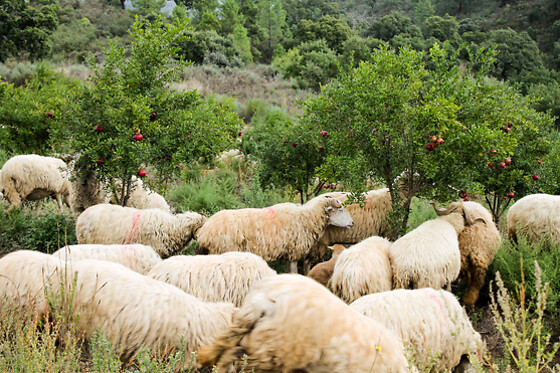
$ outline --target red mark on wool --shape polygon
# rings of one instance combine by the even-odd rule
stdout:
[[[141,210],[137,210],[134,214],[132,220],[132,229],[129,235],[129,237],[128,241],[131,242],[136,242],[138,236],[138,232],[140,219],[142,212]]]
[[[271,207],[266,207],[265,209],[270,216],[269,216],[270,218],[274,217],[275,213],[275,210]]]
[[[432,289],[423,289],[422,291],[427,293],[434,302],[438,304],[440,311],[441,311],[440,316],[438,319],[440,326],[440,334],[443,334],[442,335],[447,332],[448,327],[445,319],[447,318],[447,314],[446,309],[439,295],[439,293]]]

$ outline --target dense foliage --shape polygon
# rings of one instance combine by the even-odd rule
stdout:
[[[405,47],[396,52],[385,46],[375,50],[371,62],[362,62],[357,68],[342,72],[338,80],[327,86],[318,98],[306,102],[302,123],[310,132],[320,126],[328,133],[328,154],[319,171],[320,175],[334,181],[341,180],[349,186],[363,190],[373,180],[389,187],[399,228],[395,232],[405,232],[410,202],[413,196],[423,196],[440,200],[455,199],[459,190],[476,191],[483,194],[501,197],[514,190],[526,193],[530,187],[537,157],[546,153],[548,143],[543,133],[548,134],[552,125],[550,118],[536,113],[522,96],[503,84],[486,78],[480,74],[493,61],[491,52],[471,57],[480,72],[476,73],[470,68],[460,75],[453,56],[436,43],[427,57],[427,62],[422,53]],[[403,175],[405,182],[397,181]]]

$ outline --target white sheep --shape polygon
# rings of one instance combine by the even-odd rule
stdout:
[[[237,306],[241,305],[245,297],[255,283],[264,278],[277,275],[261,257],[251,253],[243,252],[229,252],[219,255],[198,255],[192,256],[178,255],[166,259],[152,269],[147,276],[176,286],[187,293],[207,302],[230,302]]]
[[[72,245],[66,246],[53,253],[52,255],[66,261],[75,261],[87,259],[96,259],[109,261],[121,264],[137,272],[145,275],[154,267],[163,261],[152,247],[140,244],[121,245],[117,244],[106,245],[102,244],[83,244],[81,245]]]
[[[177,254],[187,247],[193,237],[193,233],[208,219],[201,214],[190,212],[174,215],[160,209],[138,209],[108,204],[99,204],[88,208],[83,213],[79,215],[76,221],[76,236],[79,244],[125,244],[138,243],[150,246],[163,258]]]
[[[465,224],[472,225],[476,220],[471,217],[469,209],[463,205],[463,201],[455,202],[446,210],[436,210],[438,217],[425,222],[415,229],[401,237],[392,244],[389,254],[393,275],[393,288],[417,288],[430,287],[438,289],[446,285],[448,286],[458,277],[461,267],[461,258],[459,249],[458,236],[465,228]]]
[[[483,206],[477,202],[469,201],[464,203],[464,208],[469,211],[470,218],[475,220],[475,224],[467,225],[458,238],[461,257],[461,270],[460,277],[467,277],[467,289],[462,299],[465,305],[472,308],[478,300],[480,291],[484,284],[487,271],[493,260],[500,246],[501,240],[501,235],[496,225],[493,220],[491,213]]]
[[[475,331],[468,316],[452,293],[442,290],[436,290],[429,288],[411,290],[402,289],[372,294],[360,298],[350,304],[350,308],[379,322],[399,336],[416,366],[422,371],[430,371],[433,358],[437,357],[434,371],[442,371],[449,372],[459,364],[463,355],[479,353],[483,348],[483,344],[480,334]]]
[[[560,243],[560,196],[545,194],[532,194],[524,197],[515,202],[510,208],[507,215],[507,226],[508,238],[516,243],[519,236],[524,235],[529,242],[534,244],[541,241],[545,241],[554,245]]]
[[[74,312],[79,315],[76,324],[76,331],[88,339],[99,329],[113,345],[119,353],[121,360],[130,361],[143,347],[153,353],[162,352],[173,352],[184,346],[184,351],[188,357],[202,345],[210,344],[218,334],[230,326],[235,308],[232,303],[209,303],[203,302],[173,286],[144,276],[116,263],[94,260],[84,260],[71,263],[59,289],[72,290],[73,295],[72,302]]]
[[[395,335],[377,322],[357,313],[328,291],[324,286],[309,278],[295,274],[284,274],[265,279],[255,285],[240,309],[234,313],[232,326],[216,339],[214,343],[199,350],[199,361],[204,365],[210,366],[216,364],[219,372],[224,372],[245,353],[247,357],[246,371],[267,372],[305,372],[309,373],[328,372],[332,373],[401,372],[408,372],[408,365],[404,355],[404,347]]]
[[[57,158],[29,154],[15,156],[6,161],[3,166],[0,176],[2,179],[0,182],[4,191],[4,197],[8,199],[10,205],[8,212],[12,211],[15,207],[21,207],[22,202],[26,200],[33,201],[38,201],[36,211],[40,208],[40,200],[49,197],[55,197],[60,211],[62,212],[62,202],[61,198],[63,195],[65,204],[70,208],[69,197],[71,190],[71,184],[66,164],[61,160]]]
[[[328,251],[327,247],[335,243],[346,244],[352,244],[357,243],[371,236],[387,236],[389,228],[387,217],[388,213],[392,211],[392,202],[388,187],[383,189],[371,190],[365,193],[365,203],[362,208],[359,203],[350,204],[345,206],[354,221],[354,226],[348,229],[332,225],[328,226],[318,242],[317,247],[312,252],[322,259]],[[345,203],[351,193],[345,192],[330,192],[320,196],[329,196]]]
[[[210,217],[198,232],[197,236],[198,246],[197,252],[215,254],[231,251],[248,251],[261,256],[265,261],[272,261],[282,258],[290,261],[290,272],[297,272],[297,260],[307,256],[329,224],[344,227],[351,227],[353,223],[351,217],[339,200],[325,196],[312,199],[302,206],[291,203],[283,203],[260,209],[254,208],[249,208],[234,210],[222,210]]]
[[[387,291],[392,289],[392,271],[389,256],[391,244],[387,239],[381,237],[373,236],[357,244],[350,247],[341,253],[335,265],[330,287],[335,295],[339,297],[348,304],[364,295],[378,292]]]
[[[127,201],[127,206],[136,208],[141,209],[158,208],[171,213],[171,209],[164,197],[146,187],[142,181],[134,176],[133,176],[130,195]]]
[[[7,311],[17,315],[27,315],[34,314],[42,319],[48,309],[48,300],[51,294],[50,289],[51,281],[55,281],[58,274],[60,260],[49,255],[40,252],[28,250],[20,250],[9,253],[0,259],[0,308],[3,312]]]

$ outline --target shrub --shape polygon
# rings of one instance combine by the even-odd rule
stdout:
[[[0,255],[22,249],[35,250],[48,253],[53,252],[65,245],[77,244],[77,240],[75,234],[75,219],[69,215],[61,214],[57,212],[47,211],[36,216],[32,215],[31,212],[16,210],[8,215],[2,206],[0,209]]]
[[[542,281],[550,284],[550,291],[547,304],[547,307],[552,314],[560,317],[560,245],[556,246],[550,246],[544,242],[534,245],[530,243],[523,237],[519,237],[517,246],[508,240],[504,240],[490,268],[488,277],[493,278],[492,274],[499,272],[505,287],[509,289],[515,289],[519,283],[526,279],[525,290],[527,299],[535,298],[539,290],[535,288],[536,276],[536,272],[525,269],[518,264],[523,262],[528,263],[537,262],[542,270]]]

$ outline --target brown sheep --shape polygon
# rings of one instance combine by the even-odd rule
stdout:
[[[330,260],[323,262],[316,265],[312,268],[307,276],[315,280],[324,286],[326,286],[331,278],[334,270],[335,265],[339,255],[345,248],[342,244],[337,244],[328,248],[332,250],[332,256]]]
[[[484,283],[487,270],[493,260],[501,242],[500,234],[496,226],[493,221],[491,213],[487,209],[477,202],[468,201],[464,202],[464,206],[475,221],[473,225],[467,225],[458,238],[461,257],[461,265],[460,276],[467,276],[467,290],[463,297],[464,304],[469,307],[473,307],[478,299],[480,291]]]

